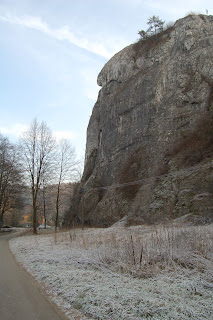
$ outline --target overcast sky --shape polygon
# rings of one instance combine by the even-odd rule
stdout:
[[[157,15],[166,22],[175,21],[184,16],[190,11],[213,14],[213,2],[202,0],[157,1],[147,0],[0,0],[0,132],[9,137],[11,141],[15,141],[22,130],[26,128],[36,116],[39,121],[44,120],[57,136],[68,138],[75,147],[79,156],[84,156],[84,152],[86,140],[86,131],[89,119],[100,88],[97,85],[97,76],[106,62],[117,52],[138,39],[138,30],[147,29],[146,21],[151,15]]]

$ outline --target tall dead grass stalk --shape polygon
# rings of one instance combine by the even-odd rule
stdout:
[[[71,244],[71,249],[86,250],[86,256],[91,255],[91,264],[101,264],[114,271],[129,273],[139,277],[149,277],[165,270],[175,270],[180,268],[198,271],[206,272],[213,277],[213,224],[209,225],[201,226],[168,225],[149,226],[142,226],[123,228],[117,228],[99,229],[71,230],[68,237]]]

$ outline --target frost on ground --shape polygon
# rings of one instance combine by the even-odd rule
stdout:
[[[70,319],[84,319],[88,318],[112,320],[167,319],[213,319],[213,225],[206,226],[163,226],[147,227],[141,226],[125,228],[120,227],[104,229],[88,229],[84,230],[76,229],[61,233],[32,236],[26,236],[12,239],[10,246],[17,259],[25,267],[27,271],[35,277],[60,308],[65,312]],[[73,309],[78,310],[74,314]]]

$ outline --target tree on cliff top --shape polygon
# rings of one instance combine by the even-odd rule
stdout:
[[[155,16],[155,15],[149,18],[147,23],[149,26],[149,27],[146,31],[142,30],[138,32],[142,39],[146,39],[146,38],[158,33],[162,31],[163,31],[163,26],[165,22],[160,19],[159,16]]]

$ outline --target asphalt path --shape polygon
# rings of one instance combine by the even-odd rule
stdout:
[[[31,277],[16,261],[9,249],[9,241],[15,234],[4,234],[0,233],[0,319],[3,320],[66,320],[65,316],[58,310],[54,304],[50,302],[36,283]]]

